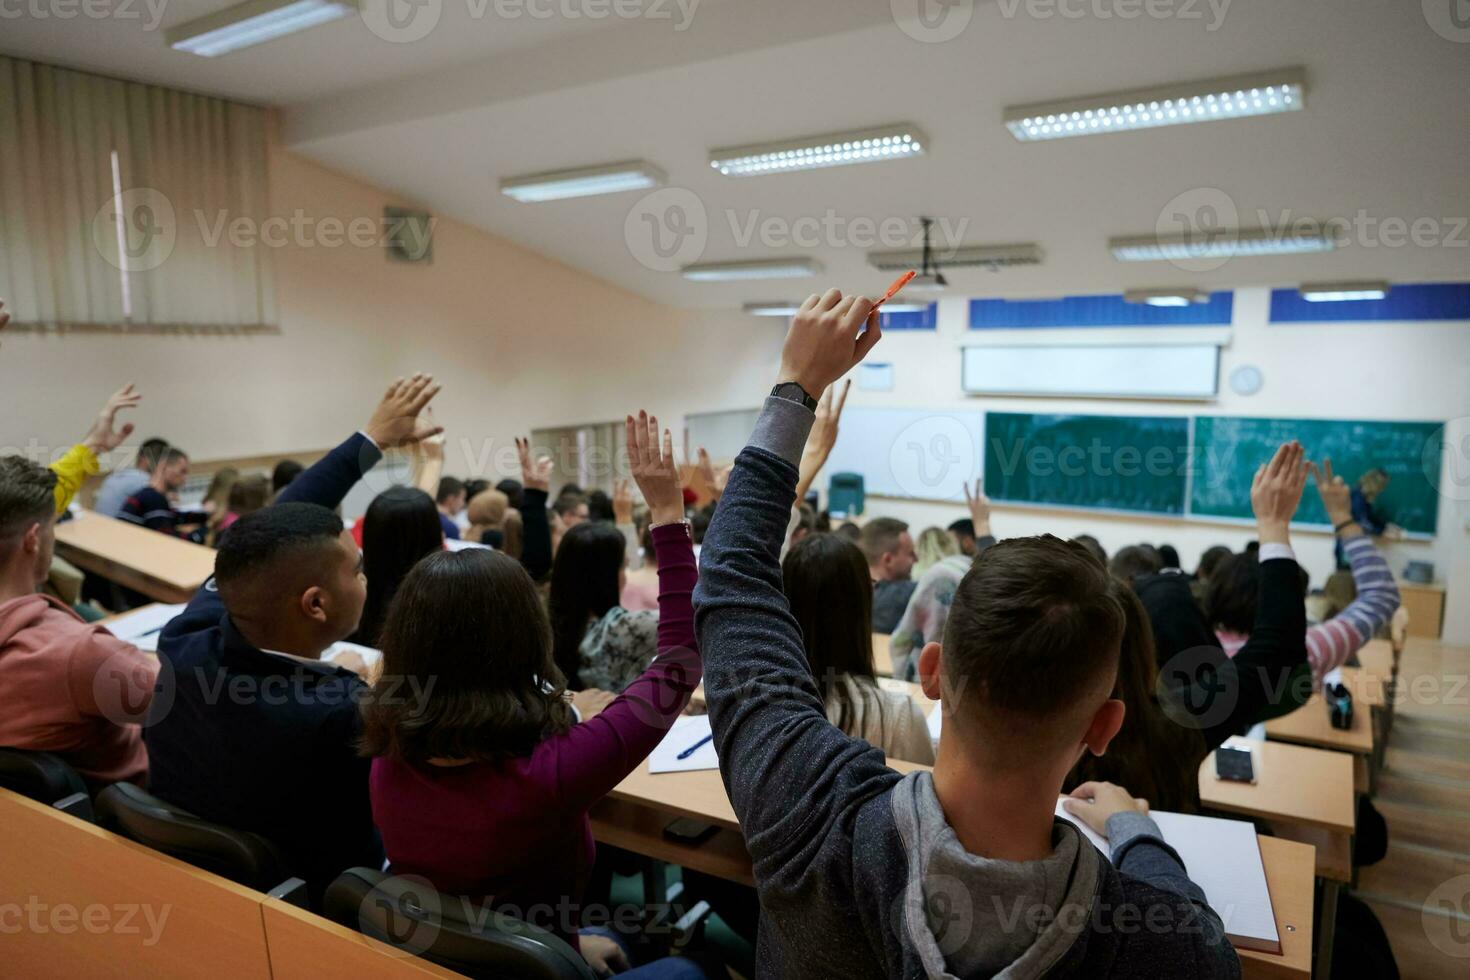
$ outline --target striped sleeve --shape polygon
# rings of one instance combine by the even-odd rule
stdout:
[[[1350,655],[1367,643],[1381,627],[1386,626],[1400,603],[1400,596],[1387,562],[1366,534],[1342,542],[1350,563],[1357,595],[1353,602],[1333,619],[1309,629],[1306,636],[1308,653],[1315,677],[1319,684],[1324,674],[1342,665]]]

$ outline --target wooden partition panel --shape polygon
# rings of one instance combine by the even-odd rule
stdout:
[[[316,915],[275,899],[265,899],[262,909],[274,980],[362,980],[369,977],[379,980],[426,980],[430,978],[457,978],[460,974],[415,957]]]

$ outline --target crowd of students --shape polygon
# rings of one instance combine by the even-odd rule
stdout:
[[[882,336],[872,301],[831,291],[809,298],[791,323],[778,378],[746,448],[723,473],[702,452],[696,468],[713,501],[698,509],[675,464],[671,434],[643,412],[625,419],[631,487],[550,494],[550,463],[518,439],[519,479],[468,482],[443,475],[444,439],[428,408],[441,389],[425,374],[393,382],[367,422],[312,467],[260,477],[221,474],[197,513],[174,509],[189,457],[156,439],[101,484],[96,510],[217,546],[215,572],[146,655],[39,590],[51,566],[56,523],[83,482],[132,432],[117,416],[139,402],[130,386],[112,397],[80,444],[51,467],[0,456],[0,702],[0,745],[58,752],[95,786],[125,779],[200,817],[267,836],[308,883],[312,902],[346,867],[383,867],[531,921],[573,944],[597,972],[649,978],[723,976],[721,964],[696,954],[641,963],[636,935],[585,924],[582,911],[606,901],[587,812],[657,747],[702,680],[720,766],[755,869],[750,920],[760,976],[1238,976],[1221,921],[1147,812],[1199,808],[1198,764],[1226,738],[1295,708],[1388,621],[1399,601],[1391,575],[1355,516],[1352,490],[1293,441],[1262,462],[1251,491],[1258,543],[1241,555],[1213,548],[1189,575],[1171,547],[1135,546],[1108,557],[1094,538],[996,537],[983,487],[965,488],[969,517],[913,535],[904,522],[882,517],[836,527],[802,504],[835,443],[846,392],[834,386]],[[1311,477],[1336,528],[1356,593],[1329,621],[1307,624],[1304,575],[1290,547],[1289,522]],[[414,483],[379,493],[355,529],[336,516],[345,496],[390,449],[414,452]],[[914,680],[944,715],[937,742],[913,698],[878,684],[872,634],[890,633],[895,677]],[[1064,793],[1067,812],[1109,840],[1107,857],[1052,811]],[[900,776],[889,758],[931,767]],[[341,641],[382,651],[377,665]]]

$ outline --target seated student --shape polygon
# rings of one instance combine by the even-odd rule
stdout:
[[[1227,546],[1217,545],[1209,548],[1202,554],[1191,583],[1191,591],[1197,601],[1202,602],[1211,577],[1216,569],[1223,561],[1231,556],[1232,552]]]
[[[1084,754],[1063,783],[1064,792],[1089,782],[1108,782],[1127,786],[1157,810],[1190,813],[1199,812],[1199,767],[1209,752],[1197,727],[1175,722],[1159,703],[1157,694],[1158,666],[1151,627],[1145,608],[1127,583],[1113,577],[1109,583],[1109,593],[1126,613],[1115,696],[1126,708],[1122,726],[1103,755]]]
[[[604,490],[595,489],[586,494],[587,514],[587,519],[599,521],[616,522],[613,499]]]
[[[948,556],[924,573],[891,636],[890,653],[894,678],[911,681],[916,679],[918,653],[927,644],[941,640],[957,587],[976,557],[997,543],[990,526],[991,502],[983,492],[982,482],[977,479],[973,495],[968,484],[963,486],[971,517],[964,520],[972,535],[972,552]]]
[[[915,543],[916,561],[911,573],[914,578],[921,578],[926,571],[942,559],[960,554],[959,547],[953,536],[947,530],[931,526],[922,531]]]
[[[1386,561],[1352,515],[1347,484],[1332,473],[1330,460],[1324,460],[1322,477],[1316,485],[1325,510],[1336,531],[1336,543],[1349,558],[1357,596],[1333,618],[1306,629],[1306,650],[1315,686],[1320,689],[1324,675],[1342,665],[1390,621],[1400,602],[1400,595]],[[1255,619],[1261,564],[1254,556],[1233,556],[1217,569],[1206,595],[1205,613],[1227,655],[1234,657],[1249,640]]]
[[[865,558],[857,546],[836,535],[819,533],[808,536],[787,552],[781,564],[784,591],[801,634],[808,662],[830,722],[844,732],[880,748],[887,757],[927,765],[934,764],[933,748],[924,714],[910,695],[882,689],[877,683],[872,646],[872,591]]]
[[[464,510],[468,500],[463,482],[453,477],[443,477],[438,484],[435,500],[444,537],[448,539],[457,540],[461,538],[461,530],[455,518]]]
[[[305,468],[298,461],[286,459],[278,462],[273,470],[271,478],[271,493],[274,500],[287,486],[303,473]]]
[[[523,505],[523,486],[519,481],[512,479],[502,479],[493,488],[506,495],[509,507],[519,511]],[[477,488],[477,492],[481,492],[486,489],[491,489],[487,481],[471,481],[475,484],[485,484]],[[474,494],[470,494],[470,499],[473,499]]]
[[[265,507],[269,501],[270,491],[268,479],[262,473],[240,478],[231,488],[225,511],[218,522],[215,534],[215,543],[238,520]]]
[[[1076,535],[1070,540],[1083,546],[1106,568],[1109,563],[1107,553],[1100,543],[1094,536],[1088,534]]]
[[[907,524],[894,518],[878,517],[863,525],[860,545],[868,562],[874,591],[873,612],[873,630],[881,634],[892,634],[917,586],[912,577],[912,569],[917,557]]]
[[[656,549],[653,548],[649,519],[641,520],[642,529],[639,535],[641,544],[642,564],[635,570],[631,568],[625,573],[625,582],[620,594],[620,605],[631,612],[643,610],[657,610],[659,586]]]
[[[941,643],[924,647],[919,673],[926,691],[946,713],[935,769],[899,776],[876,749],[828,724],[782,585],[778,557],[793,498],[801,449],[813,417],[804,400],[855,365],[879,338],[879,320],[867,299],[844,299],[833,290],[808,299],[794,319],[783,350],[780,383],[767,400],[748,446],[739,456],[707,540],[695,602],[711,720],[724,780],[745,837],[762,906],[756,970],[762,976],[820,978],[921,976],[1238,977],[1240,965],[1217,916],[1133,796],[1110,784],[1084,784],[1064,803],[1069,813],[1110,838],[1112,863],[1053,812],[1065,777],[1085,751],[1103,752],[1123,720],[1123,706],[1113,698],[1124,617],[1108,590],[1106,574],[1082,548],[1049,536],[1008,540],[992,547],[962,581]]]
[[[153,473],[169,446],[165,440],[155,437],[144,441],[139,449],[132,466],[115,470],[105,478],[97,493],[93,508],[96,513],[113,518],[120,518],[123,507],[129,498],[149,485]]]
[[[1151,622],[1159,668],[1171,699],[1162,706],[1176,722],[1198,726],[1210,751],[1230,736],[1243,733],[1253,725],[1301,708],[1311,694],[1311,675],[1305,643],[1306,619],[1302,593],[1302,574],[1290,545],[1289,522],[1298,505],[1310,467],[1298,442],[1281,445],[1270,462],[1259,467],[1250,495],[1259,538],[1259,576],[1251,635],[1233,659],[1226,656],[1190,591],[1188,579],[1175,571],[1136,577],[1131,584],[1144,606]]]
[[[1136,577],[1158,573],[1163,569],[1162,558],[1152,546],[1141,544],[1126,546],[1115,553],[1108,564],[1109,572],[1126,582],[1130,582]]]
[[[352,642],[375,648],[391,601],[403,579],[422,558],[444,548],[445,537],[440,519],[443,515],[428,493],[413,487],[400,486],[390,488],[377,496],[366,510],[363,533],[363,570],[367,580],[367,594],[358,629],[351,638]]]
[[[0,706],[0,746],[56,753],[94,784],[128,781],[143,784],[149,765],[139,726],[152,699],[158,664],[155,658],[114,637],[104,626],[86,623],[68,605],[37,591],[51,567],[56,519],[86,475],[98,472],[97,456],[119,446],[133,427],[113,428],[117,410],[136,404],[135,395],[109,401],[85,440],[49,469],[19,456],[0,456]]]
[[[355,752],[359,725],[356,703],[367,690],[358,674],[337,662],[320,663],[321,652],[356,631],[367,595],[361,555],[333,510],[386,450],[424,438],[434,432],[418,415],[439,390],[429,377],[418,375],[391,385],[367,425],[288,485],[274,504],[235,523],[221,543],[213,576],[198,592],[183,613],[164,628],[159,642],[160,680],[144,733],[151,764],[150,792],[203,818],[264,835],[283,850],[292,873],[306,879],[314,905],[337,874],[351,866],[379,867],[382,857],[368,803],[368,764]]]
[[[485,489],[469,500],[467,511],[469,526],[464,535],[464,539],[498,549],[503,549],[506,518],[510,510],[507,495],[499,490]]]
[[[1177,550],[1172,545],[1166,544],[1158,546],[1156,550],[1160,560],[1160,570],[1177,569],[1181,569],[1180,557]]]
[[[835,529],[834,533],[857,545],[861,540],[861,527],[857,524],[851,521],[845,521]]]
[[[971,520],[969,518],[957,520],[949,525],[947,529],[956,541],[960,554],[971,557],[977,553],[977,537],[976,530]]]
[[[661,580],[659,658],[596,716],[576,724],[549,642],[550,627],[534,583],[518,564],[494,552],[439,553],[421,562],[402,584],[383,634],[384,670],[380,693],[365,704],[362,752],[372,758],[371,803],[394,874],[423,876],[437,889],[527,920],[576,946],[599,974],[626,955],[607,930],[582,930],[582,897],[596,854],[587,811],[645,759],[676,720],[701,677],[690,597],[697,574],[668,433],[660,452],[657,422],[643,415],[627,422],[634,475],[650,504]],[[702,977],[692,960],[667,960],[617,974],[627,978]],[[387,696],[404,689],[423,692],[409,698]]]
[[[582,523],[591,519],[589,502],[587,497],[579,492],[569,492],[565,491],[557,498],[552,508],[560,520],[564,532]]]
[[[215,473],[201,503],[201,510],[207,515],[204,543],[212,544],[218,536],[219,525],[228,513],[228,501],[232,488],[240,479],[239,471],[233,467],[224,467]]]
[[[617,693],[642,674],[657,653],[658,613],[651,611],[630,612],[619,604],[625,577],[625,536],[607,522],[587,521],[567,531],[554,559],[548,605],[554,637],[554,657],[571,690],[596,688]]]
[[[203,544],[209,513],[202,511],[179,512],[170,500],[183,486],[188,479],[190,463],[188,456],[178,448],[170,448],[164,454],[154,471],[149,484],[128,498],[121,511],[121,519],[167,534]]]

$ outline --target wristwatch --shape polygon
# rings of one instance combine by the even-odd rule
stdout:
[[[802,404],[810,411],[815,412],[818,406],[817,400],[808,393],[799,383],[793,381],[780,383],[774,386],[770,393],[772,397],[784,399]]]

